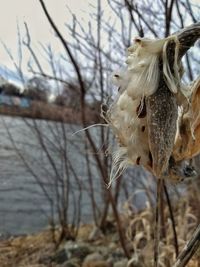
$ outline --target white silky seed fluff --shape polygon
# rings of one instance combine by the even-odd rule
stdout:
[[[159,59],[162,55],[163,63],[163,70],[164,78],[168,86],[172,93],[176,94],[179,88],[181,90],[179,73],[178,69],[177,60],[179,45],[177,38],[172,36],[167,38],[154,40],[143,38],[136,38],[134,45],[128,48],[128,53],[126,62],[127,66],[126,70],[113,74],[113,81],[119,88],[119,92],[117,98],[111,106],[106,116],[107,121],[113,130],[119,144],[119,146],[113,154],[113,163],[110,178],[109,186],[112,181],[122,174],[125,169],[130,165],[140,164],[149,169],[151,164],[149,154],[149,150],[147,124],[146,118],[139,118],[139,112],[142,111],[145,97],[152,95],[158,88],[160,70],[159,69]],[[166,49],[168,44],[172,39],[175,43],[175,57],[174,68],[175,76],[171,73],[166,53]],[[138,110],[140,105],[140,110]]]

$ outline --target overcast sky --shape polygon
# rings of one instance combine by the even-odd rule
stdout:
[[[53,36],[53,32],[48,23],[42,11],[40,4],[38,0],[0,0],[1,5],[0,14],[0,40],[5,43],[12,53],[16,58],[17,52],[17,21],[19,25],[23,37],[24,33],[23,28],[24,30],[23,22],[26,21],[29,27],[30,32],[34,48],[38,45],[38,42],[41,42],[45,44],[50,43],[52,44],[55,51],[59,51],[61,47],[57,39]],[[44,1],[47,7],[54,20],[59,27],[60,30],[64,33],[66,33],[64,23],[71,19],[67,10],[68,5],[74,14],[75,13],[79,18],[83,17],[86,22],[89,18],[88,14],[90,9],[88,1],[92,3],[97,3],[98,2],[95,0],[45,0]],[[0,43],[0,65],[4,65],[10,67],[8,68],[13,68],[12,62],[10,60],[7,54]],[[102,0],[102,5],[104,10],[108,9],[107,0]],[[28,57],[26,53],[24,53],[24,61],[26,61]],[[193,2],[198,3],[200,0],[193,0]]]
[[[26,21],[28,25],[31,35],[32,40],[35,45],[39,42],[46,44],[51,42],[55,50],[61,49],[59,43],[53,35],[53,32],[48,23],[42,11],[40,4],[38,0],[0,0],[2,2],[0,12],[0,39],[11,51],[15,57],[17,53],[17,22],[18,22],[22,37],[24,34],[24,27],[23,22]],[[67,6],[78,16],[83,17],[87,22],[88,18],[87,12],[86,12],[89,8],[87,1],[73,0],[45,0],[45,3],[50,13],[54,19],[56,23],[64,34],[65,30],[64,22],[65,24],[69,18],[70,20],[69,14],[67,10]],[[5,65],[12,69],[12,64],[7,54],[0,43],[0,64]],[[26,60],[26,53],[24,56]]]

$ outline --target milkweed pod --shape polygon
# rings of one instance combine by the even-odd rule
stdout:
[[[153,39],[137,37],[134,41],[138,44],[138,47],[143,49],[143,51],[148,52],[150,54],[158,54],[162,52],[163,46],[166,41],[166,39]]]
[[[130,97],[128,96],[127,91],[124,91],[120,96],[117,102],[118,103],[116,103],[120,110],[125,111],[131,116],[134,117],[136,116],[136,111],[138,104],[139,106],[140,100],[138,99],[134,100]]]
[[[191,86],[191,91],[192,93],[190,99],[191,104],[189,106],[189,110],[179,118],[180,122],[179,125],[179,129],[174,148],[173,153],[175,160],[183,160],[192,158],[198,154],[200,153],[200,108],[199,110],[200,104],[200,76]]]
[[[117,86],[120,87],[122,85],[124,77],[123,79],[123,77],[124,73],[122,72],[116,72],[112,74],[112,83]]]
[[[180,67],[178,63],[178,59],[179,43],[177,36],[171,36],[170,38],[166,38],[166,42],[164,43],[162,56],[163,62],[163,69],[164,79],[167,85],[171,92],[175,94],[177,93],[180,86],[181,81],[180,80],[180,76],[179,71]],[[169,61],[167,53],[167,47],[170,41],[172,41],[172,39],[175,43],[175,52],[174,57],[173,74],[171,71],[171,66],[169,65]]]
[[[140,97],[152,95],[156,90],[158,86],[159,78],[160,73],[158,65],[158,57],[154,55],[153,55],[148,58],[148,64],[146,64],[144,60],[143,63],[143,67],[139,72],[129,71],[129,75],[130,77],[129,81],[127,85],[127,94],[133,99],[140,98]]]

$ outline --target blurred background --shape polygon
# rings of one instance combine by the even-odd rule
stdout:
[[[61,226],[67,239],[76,239],[77,230],[81,224],[91,222],[105,233],[110,221],[117,221],[120,214],[124,214],[132,220],[135,214],[155,205],[155,179],[141,167],[132,167],[117,179],[110,188],[107,188],[111,166],[111,154],[115,141],[110,130],[100,116],[101,104],[111,101],[118,91],[111,81],[112,72],[125,68],[126,49],[133,43],[134,36],[154,38],[163,38],[200,19],[200,6],[198,0],[142,0],[138,1],[128,0],[97,0],[93,1],[61,0],[57,1],[49,0],[43,1],[50,15],[49,19],[42,8],[40,1],[29,0],[11,1],[4,1],[1,9],[0,24],[0,128],[0,229],[1,239],[14,235],[33,233],[48,227]],[[182,225],[182,240],[186,237],[186,232],[198,222],[200,217],[199,210],[199,179],[166,186],[176,213],[185,219],[185,225]],[[185,71],[182,81],[189,83],[197,78],[200,66],[199,43],[197,43],[183,59]],[[84,131],[76,132],[93,124],[97,125]],[[196,162],[198,169],[198,156]]]

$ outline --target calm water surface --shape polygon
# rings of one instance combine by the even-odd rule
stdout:
[[[66,154],[69,160],[68,167],[72,166],[83,189],[81,196],[79,188],[73,176],[69,170],[70,182],[69,212],[69,217],[73,217],[76,211],[74,204],[74,199],[77,206],[77,201],[81,198],[81,209],[82,221],[86,222],[91,219],[91,202],[88,193],[87,171],[85,159],[84,133],[80,133],[72,137],[72,133],[78,130],[78,126],[57,123],[53,122],[25,120],[18,118],[12,118],[4,116],[0,116],[0,232],[2,235],[11,234],[21,234],[34,232],[48,226],[51,213],[49,198],[54,202],[54,209],[56,207],[55,176],[56,178],[55,168],[62,179],[66,172],[66,167],[63,163],[63,156],[60,148],[66,147]],[[89,152],[91,164],[92,179],[94,180],[95,198],[98,204],[101,202],[100,191],[100,183],[99,174],[95,165]],[[91,129],[96,145],[99,143],[98,136],[98,129]],[[141,204],[147,200],[144,196],[139,196],[136,201]],[[46,190],[47,194],[46,196],[40,185]],[[43,145],[48,148],[45,153]],[[101,153],[101,147],[99,147],[99,153]],[[59,186],[60,190],[62,190],[62,186]]]

